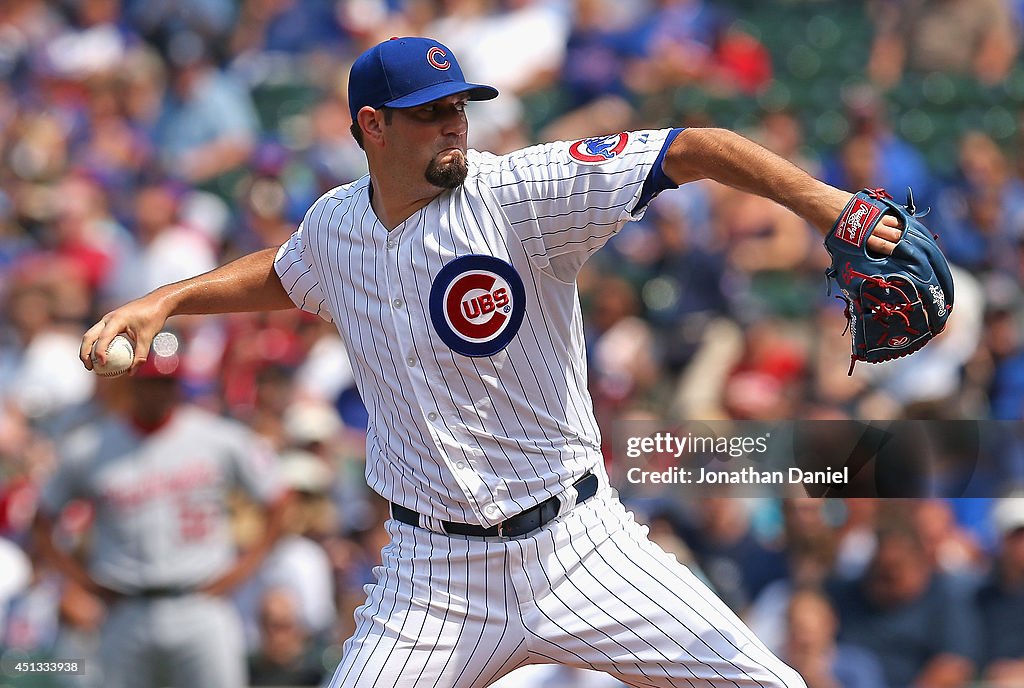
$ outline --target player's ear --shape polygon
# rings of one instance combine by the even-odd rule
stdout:
[[[362,129],[364,140],[370,140],[375,141],[378,145],[383,142],[384,131],[384,112],[368,106],[363,106],[357,114],[358,125]]]

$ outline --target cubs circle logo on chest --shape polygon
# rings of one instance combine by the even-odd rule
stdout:
[[[493,256],[470,255],[458,258],[446,264],[434,279],[430,294],[430,316],[435,330],[443,342],[457,353],[472,357],[490,356],[504,349],[516,335],[525,315],[526,299],[522,279],[510,264]]]

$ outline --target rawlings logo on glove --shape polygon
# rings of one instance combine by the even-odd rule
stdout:
[[[939,249],[934,236],[917,219],[912,194],[908,188],[907,206],[900,206],[882,189],[866,189],[854,195],[825,239],[825,246],[832,258],[832,265],[826,272],[827,279],[836,279],[847,305],[845,312],[852,338],[851,373],[857,360],[877,363],[905,356],[918,350],[944,329],[953,304],[953,282],[947,261]],[[892,214],[900,220],[902,235],[891,256],[871,256],[867,250],[867,239],[886,214]]]
[[[852,203],[847,206],[837,223],[834,233],[836,237],[848,242],[854,246],[859,247],[864,243],[867,228],[872,225],[883,215],[881,210],[855,197]]]

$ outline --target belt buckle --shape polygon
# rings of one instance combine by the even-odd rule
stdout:
[[[504,531],[505,529],[505,525],[506,521],[504,520],[497,525],[497,535],[500,537],[505,537]]]

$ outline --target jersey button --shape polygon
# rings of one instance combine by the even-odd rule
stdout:
[[[394,299],[393,304],[393,306],[397,309],[402,307],[403,303],[401,299]]]
[[[465,463],[463,462],[459,462],[456,464],[456,468],[460,470],[463,470],[465,467]]]
[[[437,420],[437,414],[433,412],[431,412],[427,414],[427,416],[428,420],[432,422]]]
[[[388,240],[386,243],[386,248],[388,249],[392,249],[394,248],[396,244],[394,240]]]
[[[407,364],[411,367],[415,366],[416,361],[415,357],[411,356],[406,359]]]
[[[500,512],[497,506],[492,504],[485,508],[485,512],[487,515],[492,517],[497,515]]]

